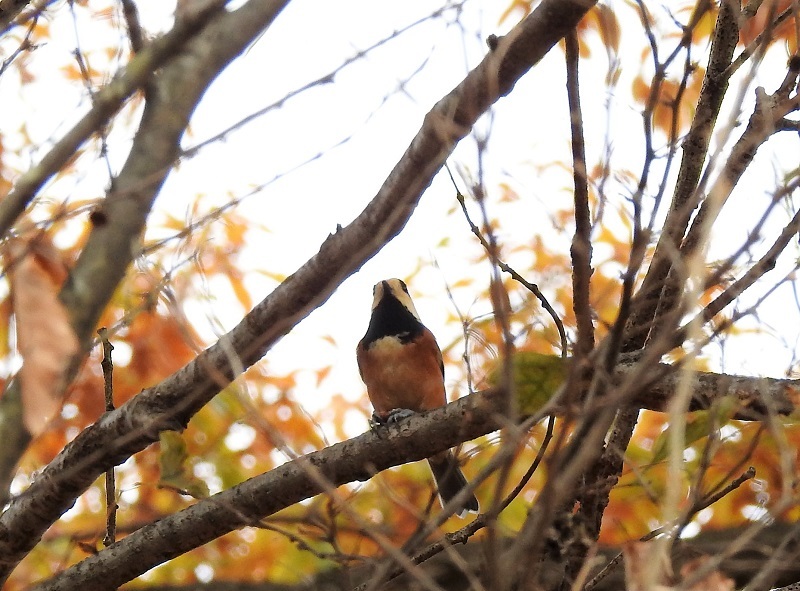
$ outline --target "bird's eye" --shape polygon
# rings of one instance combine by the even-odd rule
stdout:
[[[408,290],[407,286],[404,281],[400,280],[398,280],[404,292],[407,294],[409,293]]]

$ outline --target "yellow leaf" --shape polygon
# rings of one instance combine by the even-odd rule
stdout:
[[[288,277],[284,274],[278,273],[265,270],[257,270],[256,272],[264,276],[277,282],[277,283],[281,283]]]
[[[737,407],[735,400],[731,396],[723,399],[711,409],[706,411],[698,411],[688,416],[684,428],[684,439],[682,443],[684,451],[693,443],[708,436],[712,427],[717,428],[730,419]],[[669,444],[674,426],[670,424],[659,436],[654,444],[652,464],[658,463],[666,459],[669,453]]]

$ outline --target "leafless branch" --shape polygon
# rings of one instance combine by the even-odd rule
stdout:
[[[116,541],[116,514],[118,507],[116,499],[115,471],[113,467],[107,470],[105,479],[106,495],[106,531],[103,541],[104,546],[108,547]],[[110,412],[114,410],[113,393],[113,369],[112,352],[114,347],[109,340],[106,329],[101,327],[98,331],[103,347],[103,355],[101,363],[104,381],[105,412]]]
[[[553,321],[559,334],[562,357],[566,357],[569,353],[569,349],[566,332],[562,321],[553,307],[536,284],[530,282],[514,269],[501,260],[497,260],[497,264],[502,271],[509,274],[513,279],[522,285],[535,296],[545,310]],[[489,249],[489,244],[480,229],[472,220],[466,205],[465,197],[458,189],[451,173],[450,177],[456,187],[456,198],[459,203],[466,220],[472,232],[481,243],[484,249]]]
[[[573,170],[575,230],[570,251],[572,260],[573,307],[577,323],[577,340],[574,356],[582,360],[587,357],[594,346],[594,328],[590,301],[591,259],[592,255],[591,234],[591,225],[582,111],[580,101],[578,73],[579,55],[579,45],[577,31],[571,31],[566,38],[567,90],[571,127]]]

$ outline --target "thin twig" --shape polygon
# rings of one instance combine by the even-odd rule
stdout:
[[[787,115],[797,110],[800,100],[797,96],[791,96],[796,85],[798,73],[796,70],[789,70],[781,87],[773,95],[768,95],[762,90],[756,89],[756,105],[745,130],[734,146],[724,168],[708,193],[689,229],[680,248],[682,259],[690,256],[705,244],[710,228],[744,172],[754,159],[756,152],[772,135],[780,130],[780,121]]]
[[[144,35],[139,18],[137,6],[133,0],[121,0],[123,16],[125,20],[132,51],[137,54],[144,47]]]
[[[757,51],[772,40],[771,35],[777,27],[794,14],[795,8],[794,4],[790,3],[788,7],[783,11],[758,35],[753,40],[748,46],[741,51],[726,69],[724,73],[724,77],[729,78]]]
[[[366,558],[360,555],[344,553],[338,550],[331,552],[327,552],[318,550],[301,536],[289,530],[269,523],[265,520],[263,520],[252,527],[276,533],[285,537],[301,551],[308,552],[320,560],[328,560],[350,566],[355,562],[363,562]]]
[[[574,354],[578,362],[574,366],[578,371],[582,371],[582,363],[594,346],[594,331],[590,301],[591,259],[592,255],[590,210],[589,203],[583,121],[580,100],[578,72],[579,54],[578,33],[574,30],[566,35],[566,53],[567,89],[571,126],[573,167],[575,231],[570,251],[572,262],[573,307],[577,324],[577,341]]]
[[[632,350],[641,348],[647,340],[649,331],[653,324],[664,283],[675,261],[675,254],[685,233],[693,212],[699,204],[699,196],[696,191],[710,142],[712,132],[728,86],[728,80],[722,75],[731,61],[738,38],[738,19],[730,2],[722,2],[712,41],[708,67],[689,132],[683,144],[683,156],[669,210],[649,268],[637,296],[637,303],[629,319],[628,338]]]
[[[513,279],[522,285],[527,289],[538,299],[542,306],[552,318],[559,334],[561,351],[561,355],[564,359],[568,356],[569,348],[565,329],[563,323],[555,310],[536,284],[530,282],[510,266],[501,260],[497,260],[497,264],[502,271],[509,274]],[[456,198],[460,205],[466,220],[473,234],[477,237],[481,244],[486,250],[489,246],[488,243],[477,225],[473,222],[466,206],[465,198],[458,188],[456,184],[450,168],[446,164],[446,168],[456,190]]]
[[[113,544],[116,540],[116,512],[118,508],[116,501],[115,468],[111,467],[105,472],[106,506],[106,531],[102,544],[107,547]],[[105,412],[114,411],[113,392],[113,371],[112,352],[114,348],[108,338],[107,329],[103,327],[98,330],[98,334],[102,342],[103,354],[101,365],[104,381]]]
[[[37,13],[33,18],[24,37],[17,48],[13,51],[9,57],[3,60],[0,64],[0,77],[4,73],[13,62],[23,53],[28,51],[32,51],[38,48],[38,45],[32,44],[31,39],[40,15]]]
[[[75,498],[110,466],[151,444],[160,430],[185,426],[191,416],[237,376],[236,368],[251,366],[308,313],[323,304],[343,280],[370,258],[405,225],[419,198],[454,147],[483,112],[502,95],[510,92],[513,86],[591,7],[584,1],[546,0],[499,43],[502,56],[491,54],[465,78],[464,83],[443,98],[431,112],[403,158],[398,163],[366,211],[323,243],[319,252],[293,274],[292,281],[282,284],[257,305],[240,324],[181,370],[155,388],[139,393],[123,413],[119,408],[77,436],[23,493],[11,501],[0,519],[3,531],[15,533],[0,539],[3,557],[0,573],[2,580],[37,542],[43,532],[73,504]],[[76,586],[78,577],[102,576],[102,585],[119,585],[168,559],[181,554],[188,545],[203,543],[198,535],[180,542],[170,535],[165,553],[124,563],[124,551],[137,541],[130,536],[114,545],[114,552],[101,552],[103,558],[112,555],[122,562],[105,564],[110,568],[100,570],[94,561],[107,559],[91,557],[51,579],[47,585],[56,585],[68,578]],[[146,424],[125,422],[132,408],[138,418],[148,417]],[[35,511],[25,511],[30,499],[43,499]],[[89,452],[76,454],[76,450],[86,449],[92,441],[103,442]],[[232,12],[226,14],[223,24],[237,24]],[[217,523],[205,531],[210,537],[223,524]],[[450,122],[447,137],[442,137],[442,122]],[[489,75],[498,88],[487,93]],[[253,321],[264,328],[253,335]],[[230,362],[233,354],[240,360],[236,366]],[[12,525],[24,523],[24,533]],[[552,14],[563,15],[554,25]],[[318,492],[316,483],[310,485]]]
[[[94,104],[96,94],[91,77],[90,69],[83,51],[80,44],[80,36],[77,16],[75,12],[74,0],[70,0],[69,4],[71,13],[75,38],[75,47],[73,54],[76,60],[85,88]],[[114,175],[109,156],[108,139],[108,130],[110,125],[110,121],[108,121],[98,127],[97,132],[100,142],[100,155],[104,160],[108,176],[110,180],[110,186],[113,191],[114,184]]]
[[[672,339],[672,343],[682,343],[692,323],[697,322],[704,324],[713,318],[751,286],[766,273],[774,268],[778,257],[784,250],[788,244],[800,231],[800,210],[785,227],[770,249],[740,278],[734,282],[710,303],[694,318],[678,329]]]

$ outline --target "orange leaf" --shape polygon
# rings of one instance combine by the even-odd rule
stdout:
[[[620,26],[612,9],[604,4],[597,4],[593,10],[597,19],[597,27],[603,41],[604,45],[615,53],[619,52],[620,39],[621,35]]]
[[[317,370],[316,371],[317,387],[321,384],[330,373],[332,369],[331,365],[324,367]]]
[[[66,373],[72,358],[78,351],[78,340],[71,327],[67,311],[58,299],[58,290],[67,272],[55,247],[40,236],[32,240],[15,242],[10,245],[10,276],[11,294],[16,322],[17,342],[24,363],[20,372],[23,406],[23,419],[26,427],[33,436],[40,434],[62,405],[61,395],[65,385]]]
[[[239,302],[245,310],[250,310],[252,307],[252,299],[243,282],[242,277],[238,274],[231,274],[228,278],[235,295]]]
[[[776,27],[773,27],[770,17],[780,14],[792,5],[791,0],[779,0],[776,2],[763,3],[752,18],[746,20],[740,31],[740,41],[744,44],[749,44],[753,42],[758,35],[770,29],[769,41],[771,42],[782,38],[790,40],[795,29],[795,22],[796,16],[788,18]]]
[[[60,67],[61,70],[69,81],[78,81],[83,79],[83,75],[80,69],[75,63],[69,63]]]
[[[599,33],[602,41],[608,52],[616,54],[619,50],[620,38],[621,34],[619,24],[613,11],[607,6],[601,4],[594,7],[579,24],[578,28],[581,33],[581,40],[583,41],[586,31],[595,30]],[[581,57],[589,57],[589,51],[588,46],[584,49],[582,42],[581,49]]]

